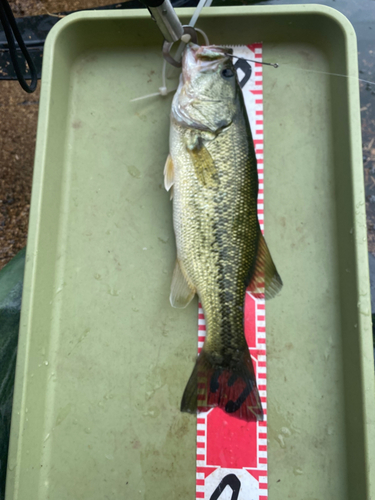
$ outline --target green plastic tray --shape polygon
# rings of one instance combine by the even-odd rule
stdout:
[[[181,395],[192,368],[197,346],[197,303],[182,311],[171,309],[168,298],[175,253],[169,195],[164,191],[162,173],[167,152],[171,96],[131,103],[129,99],[157,91],[161,78],[161,36],[147,11],[107,12],[82,12],[65,18],[51,31],[45,48],[38,133],[7,483],[6,500],[128,499],[161,500],[195,498],[195,418],[178,412]],[[264,41],[264,60],[281,64],[279,69],[264,68],[265,198],[265,235],[285,284],[281,295],[267,304],[269,458],[269,500],[366,500],[375,499],[374,423],[375,413],[369,289],[355,33],[347,20],[335,10],[320,6],[211,8],[203,12],[198,23],[215,44],[242,44]],[[333,77],[300,69],[349,74],[352,78]],[[185,24],[194,11],[188,9],[178,12]]]

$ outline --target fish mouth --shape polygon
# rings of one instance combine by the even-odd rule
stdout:
[[[182,74],[184,82],[189,82],[194,72],[214,71],[219,63],[222,63],[224,59],[230,60],[233,52],[232,48],[228,48],[214,45],[204,46],[199,46],[190,42],[184,51],[182,67]]]
[[[213,61],[224,58],[228,58],[228,54],[232,55],[233,51],[231,48],[227,48],[216,46],[210,45],[212,46],[201,46],[196,50],[195,55],[196,60],[205,61]]]

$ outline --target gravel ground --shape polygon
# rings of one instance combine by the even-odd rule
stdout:
[[[39,97],[39,89],[31,95],[24,92],[16,81],[0,81],[0,112],[1,116],[0,125],[1,146],[0,151],[0,269],[4,266],[16,253],[24,247],[26,243],[31,190],[33,165]]]
[[[38,82],[38,89],[32,94],[28,94],[23,91],[17,81],[0,81],[0,192],[0,269],[26,245],[32,181],[32,177],[39,101],[40,82]],[[16,17],[71,11],[113,4],[114,0],[13,0],[9,2]]]
[[[67,12],[85,9],[94,8],[107,5],[114,4],[116,0],[8,0],[14,13],[15,17],[38,15],[48,14],[50,13]]]

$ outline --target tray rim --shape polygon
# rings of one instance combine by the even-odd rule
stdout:
[[[40,230],[41,204],[44,177],[46,166],[46,150],[48,131],[52,76],[54,62],[53,58],[57,40],[61,33],[72,24],[90,20],[145,19],[149,17],[149,11],[135,9],[124,11],[80,11],[67,16],[56,24],[47,36],[43,60],[40,101],[30,214],[19,337],[8,461],[16,463],[22,447],[22,431],[25,416],[22,410],[25,405],[29,347],[33,312],[34,282],[38,259],[38,245]],[[353,26],[345,16],[334,8],[317,4],[265,6],[214,7],[204,8],[201,13],[201,17],[245,15],[249,17],[255,16],[294,15],[320,15],[330,19],[338,25],[345,37],[345,51],[348,74],[354,77],[347,80],[348,91],[347,95],[350,120],[348,124],[351,149],[350,161],[353,198],[353,212],[355,220],[354,244],[356,256],[355,262],[357,281],[357,290],[366,291],[366,296],[361,296],[361,302],[366,304],[371,311],[367,239],[366,212],[361,203],[364,199],[364,179],[362,161],[359,88],[356,35]],[[358,314],[358,332],[361,358],[360,373],[363,395],[364,427],[364,458],[366,466],[366,482],[367,498],[375,497],[375,477],[371,481],[371,472],[375,471],[375,391],[371,317]],[[19,466],[11,474],[8,467],[6,490],[6,500],[10,500],[18,497]],[[176,8],[177,15],[192,15],[195,8]]]

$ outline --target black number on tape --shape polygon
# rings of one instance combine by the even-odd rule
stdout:
[[[221,495],[226,487],[229,486],[232,490],[232,495],[231,500],[237,500],[238,498],[241,486],[241,482],[235,474],[229,474],[224,477],[216,489],[211,496],[209,500],[218,500]]]
[[[244,74],[244,75],[239,83],[240,83],[241,90],[246,84],[250,78],[252,74],[252,68],[251,66],[246,60],[242,59],[237,59],[236,64],[235,62],[234,66],[237,72],[239,68]]]

